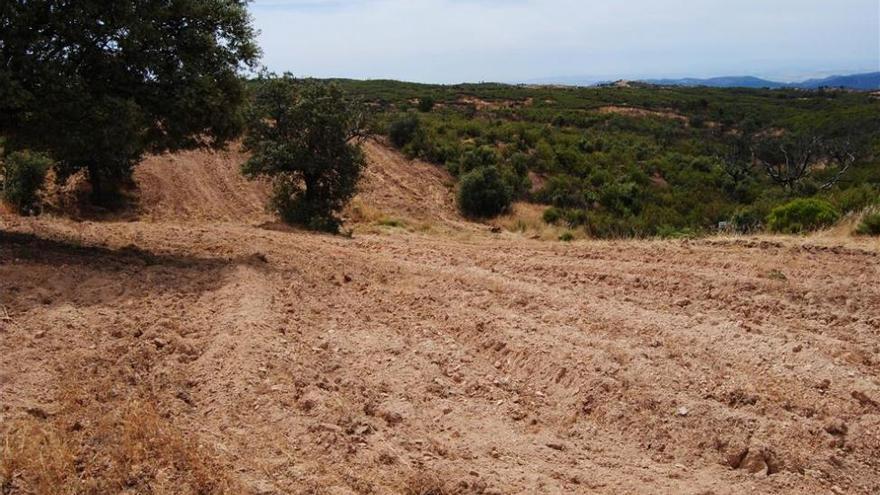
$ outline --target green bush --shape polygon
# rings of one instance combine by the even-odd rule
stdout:
[[[270,205],[285,222],[320,231],[337,232],[341,223],[337,215],[355,194],[358,181],[365,166],[365,157],[356,138],[361,132],[363,122],[359,106],[347,99],[339,87],[333,84],[315,83],[301,84],[288,76],[267,78],[259,87],[248,115],[248,131],[243,143],[244,149],[252,155],[242,166],[243,175],[251,179],[263,178],[273,180],[274,190]]]
[[[407,114],[391,122],[389,126],[389,137],[391,141],[396,147],[401,148],[405,146],[415,139],[420,129],[420,122],[417,116],[413,114]]]
[[[583,183],[577,178],[569,175],[561,174],[552,177],[546,182],[543,188],[536,193],[536,200],[542,203],[549,204],[561,208],[580,208],[586,206]]]
[[[812,198],[800,198],[773,209],[767,218],[767,224],[769,229],[775,232],[786,233],[797,233],[816,230],[831,225],[839,219],[840,214],[831,204],[823,200]]]
[[[843,214],[857,211],[861,211],[870,206],[880,203],[880,188],[867,184],[859,184],[857,186],[832,192],[827,199]]]
[[[574,236],[573,233],[569,232],[565,232],[559,236],[559,240],[563,242],[570,242],[574,240]]]
[[[758,209],[752,206],[746,206],[738,209],[731,218],[731,222],[736,232],[741,233],[751,233],[760,230],[763,220],[764,215],[759,212]]]
[[[554,224],[558,223],[563,216],[563,211],[556,207],[551,207],[544,211],[543,216],[543,221],[548,224]]]
[[[856,233],[860,235],[873,236],[880,236],[880,212],[874,212],[864,216],[857,229]]]
[[[512,199],[512,192],[509,186],[504,180],[496,167],[482,167],[465,174],[461,179],[459,187],[458,198],[459,207],[463,214],[470,217],[483,218],[496,216],[506,211],[510,206]]]
[[[477,148],[469,150],[462,154],[458,169],[460,174],[466,174],[475,169],[489,167],[495,167],[499,160],[497,152],[491,147],[487,146],[482,146]]]
[[[419,99],[418,105],[417,107],[420,112],[426,113],[431,111],[434,107],[436,103],[433,97],[427,96]]]
[[[20,213],[26,214],[35,212],[39,206],[39,192],[45,182],[47,173],[53,165],[53,161],[46,155],[27,151],[13,152],[4,159],[2,170],[2,193],[3,199]]]

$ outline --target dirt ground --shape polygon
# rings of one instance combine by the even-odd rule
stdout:
[[[605,493],[610,494],[879,493],[880,477],[880,245],[827,238],[722,238],[693,241],[540,242],[516,233],[494,233],[455,217],[442,174],[427,175],[375,142],[367,148],[372,161],[359,207],[413,222],[443,221],[457,233],[379,227],[356,230],[352,238],[304,233],[274,225],[260,207],[266,188],[237,182],[235,153],[152,158],[139,171],[143,209],[140,218],[102,222],[0,216],[0,459],[0,493],[385,493],[432,494]]]

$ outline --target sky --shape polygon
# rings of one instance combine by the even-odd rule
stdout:
[[[260,36],[264,65],[273,72],[290,72],[299,77],[341,77],[361,79],[391,79],[435,83],[480,82],[550,82],[555,79],[602,80],[750,75],[786,82],[835,74],[880,71],[880,0],[254,0],[249,7]]]

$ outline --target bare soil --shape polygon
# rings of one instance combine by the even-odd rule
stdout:
[[[203,154],[151,158],[140,170],[142,213],[136,221],[77,222],[61,218],[0,216],[0,493],[419,493],[642,493],[646,494],[879,493],[880,489],[880,272],[877,245],[826,238],[738,238],[691,241],[539,242],[511,232],[495,235],[456,216],[442,175],[411,174],[402,157],[374,142],[361,205],[411,221],[439,221],[463,228],[456,235],[388,230],[345,237],[318,235],[274,227],[262,209],[266,189],[237,179],[238,154]]]
[[[638,107],[620,106],[606,106],[596,109],[599,114],[617,114],[632,117],[653,117],[666,118],[685,122],[689,121],[688,117],[670,110],[657,111]]]

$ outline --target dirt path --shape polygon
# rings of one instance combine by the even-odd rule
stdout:
[[[877,493],[880,489],[880,267],[877,250],[815,246],[803,240],[735,240],[547,243],[478,232],[456,237],[397,233],[346,238],[267,230],[237,219],[239,209],[215,221],[174,220],[104,223],[2,218],[0,227],[0,424],[5,434],[29,423],[55,442],[43,442],[81,459],[53,469],[83,478],[108,466],[125,466],[112,481],[98,479],[110,491],[188,493],[181,480],[200,488],[221,471],[246,493],[692,493]],[[128,423],[102,420],[135,403],[154,409],[162,438],[184,437],[198,444],[164,451],[123,427],[123,442],[107,434]],[[173,474],[183,458],[197,475]],[[15,495],[27,480],[23,474],[7,485]],[[163,468],[149,468],[164,456],[176,460]],[[24,454],[7,446],[0,461]],[[113,450],[121,442],[142,456]],[[402,176],[396,168],[379,174]]]

